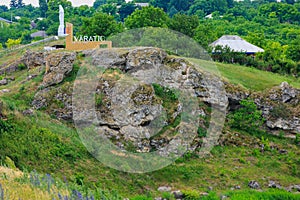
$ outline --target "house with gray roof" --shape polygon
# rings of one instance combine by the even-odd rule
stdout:
[[[215,47],[219,46],[226,47],[226,46],[230,48],[232,51],[237,52],[244,52],[247,54],[254,54],[260,52],[264,52],[264,49],[263,49],[252,44],[248,42],[240,37],[236,35],[225,35],[223,36],[214,42],[209,45],[209,46],[213,47],[213,53],[215,48]]]
[[[33,32],[30,36],[32,37],[30,38],[43,37],[47,37],[47,35],[45,31],[38,31],[34,33]]]

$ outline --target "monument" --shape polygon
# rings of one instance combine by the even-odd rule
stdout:
[[[62,6],[60,4],[59,7],[59,18],[60,24],[58,30],[58,36],[65,36],[65,33],[64,28],[65,30],[64,21],[64,10]]]
[[[112,41],[106,41],[104,37],[105,36],[85,36],[81,35],[76,37],[77,36],[73,36],[73,24],[67,22],[66,25],[66,49],[69,50],[79,51],[97,48],[112,48]]]
[[[66,23],[66,30],[65,32],[64,19],[64,11],[63,7],[59,4],[59,20],[60,24],[58,30],[58,36],[61,37],[65,37],[66,35],[66,49],[69,50],[73,50],[78,51],[90,49],[99,48],[112,48],[112,41],[105,41],[105,37],[96,35],[94,36],[89,36],[83,35],[77,36],[73,36],[73,24],[69,23]]]

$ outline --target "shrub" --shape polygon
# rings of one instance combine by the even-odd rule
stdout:
[[[8,122],[1,119],[0,120],[0,134],[6,132],[10,131],[12,129],[12,125]]]
[[[270,111],[270,115],[274,118],[287,118],[289,114],[289,110],[285,104],[280,104],[276,106]]]
[[[7,155],[5,158],[5,164],[6,164],[8,168],[16,170],[17,169],[13,160],[11,160],[11,157],[10,159]]]
[[[77,185],[81,185],[82,187],[84,180],[84,175],[80,173],[76,173],[75,176],[75,181]]]
[[[18,67],[18,71],[19,69],[20,71],[26,69],[27,68],[25,64],[23,63],[19,63],[17,67]]]
[[[192,190],[187,190],[182,192],[183,194],[184,199],[187,200],[198,200],[200,197],[200,195],[198,191]]]
[[[205,128],[199,127],[198,126],[197,134],[198,132],[198,137],[206,137],[207,132]]]
[[[240,101],[240,103],[241,107],[228,116],[229,120],[229,125],[233,128],[234,128],[248,132],[259,132],[261,127],[264,122],[264,118],[262,116],[262,112],[258,110],[256,104],[251,100],[248,99]]]
[[[167,192],[164,192],[162,195],[162,199],[169,200],[170,200],[174,199],[171,193]]]
[[[298,132],[296,135],[295,142],[298,146],[300,143],[300,134]]]
[[[15,39],[17,40],[12,39],[8,39],[6,43],[4,44],[8,47],[6,48],[11,48],[20,44],[21,43],[21,39]]]
[[[263,145],[265,151],[270,151],[271,149],[269,141],[266,137],[266,140],[262,135],[261,140],[261,142]]]

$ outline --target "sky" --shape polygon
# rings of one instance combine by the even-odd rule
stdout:
[[[94,1],[96,0],[68,0],[73,3],[71,4],[74,6],[87,5],[92,6]],[[36,7],[38,6],[38,1],[40,0],[24,0],[22,1],[26,4],[31,4]],[[4,5],[9,6],[10,0],[0,0],[0,5]]]

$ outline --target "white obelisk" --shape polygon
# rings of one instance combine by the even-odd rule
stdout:
[[[60,4],[59,6],[59,18],[60,24],[58,30],[58,36],[65,36],[64,27],[65,29],[64,22],[64,10],[62,6]]]

